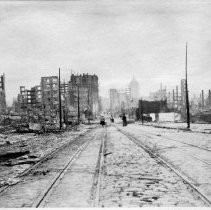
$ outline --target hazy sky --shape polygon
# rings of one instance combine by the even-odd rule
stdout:
[[[59,66],[62,72],[62,78],[68,80],[72,70],[79,73],[94,73],[99,76],[100,90],[100,95],[108,97],[108,88],[122,88],[128,84],[134,75],[140,85],[140,92],[142,96],[147,96],[150,92],[159,88],[161,82],[169,88],[180,84],[180,79],[184,77],[185,71],[185,44],[188,40],[188,64],[190,93],[211,89],[211,1],[207,0],[202,1],[196,0],[174,0],[164,1],[120,0],[104,1],[90,0],[78,1],[73,1],[10,1],[0,1],[0,74],[5,72],[7,101],[11,104],[12,99],[18,95],[20,85],[24,85],[28,88],[39,84],[41,76],[57,75]]]

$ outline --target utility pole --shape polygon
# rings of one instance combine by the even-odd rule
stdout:
[[[173,90],[173,97],[172,95],[173,99],[173,105],[174,119],[174,123],[175,121],[175,97],[174,88]]]
[[[64,113],[64,117],[63,118],[65,123],[67,123],[67,117],[68,113],[67,106],[67,92],[66,88],[67,88],[65,81],[64,82],[64,98],[65,102]]]
[[[202,97],[202,112],[204,109],[204,104],[205,106],[204,99],[204,91],[202,89],[201,93]]]
[[[60,82],[60,67],[59,69],[59,111],[60,125],[60,131],[62,128],[62,113],[61,100],[61,90],[60,87],[61,89],[60,85],[61,87]]]
[[[143,125],[144,120],[143,119],[143,102],[141,97],[141,120]]]
[[[77,84],[78,98],[78,124],[80,124],[80,105],[79,92],[79,84]]]
[[[45,108],[45,104],[43,104],[44,118],[44,132],[46,132],[46,120],[45,122],[46,115]]]
[[[91,112],[90,105],[90,98],[89,100],[90,94],[90,86],[88,86],[88,124],[90,124],[90,110]]]
[[[176,107],[177,112],[178,111],[179,105],[178,92],[178,86],[176,86],[176,104],[177,102]]]
[[[186,63],[185,67],[186,73],[186,104],[187,118],[187,128],[190,129],[190,117],[189,108],[189,104],[188,89],[187,74],[187,42],[186,44]]]

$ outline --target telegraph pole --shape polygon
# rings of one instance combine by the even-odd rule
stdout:
[[[90,101],[89,96],[90,98],[89,94],[90,96],[90,86],[88,86],[88,124],[90,124],[90,110],[91,112],[90,107]]]
[[[187,128],[190,129],[190,117],[189,108],[189,104],[188,89],[187,74],[187,42],[186,44],[186,63],[185,67],[186,73],[186,104],[187,118]]]
[[[62,114],[61,101],[61,89],[60,85],[61,87],[60,82],[60,67],[59,69],[59,111],[60,125],[60,131],[62,128]]]
[[[78,124],[80,124],[80,105],[79,92],[79,84],[77,84],[78,98]]]
[[[141,117],[142,125],[144,121],[143,116],[143,102],[141,97]]]

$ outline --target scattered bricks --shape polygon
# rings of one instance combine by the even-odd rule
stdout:
[[[2,134],[0,134],[0,138],[5,139],[7,139],[7,136]]]
[[[7,145],[11,145],[11,142],[10,141],[6,141],[6,142]]]
[[[132,196],[137,197],[139,196],[137,192],[138,191],[133,191]]]

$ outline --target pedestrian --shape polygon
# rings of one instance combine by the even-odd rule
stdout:
[[[102,116],[100,118],[100,126],[101,124],[103,128],[105,125],[105,118],[106,117]]]
[[[112,115],[111,114],[110,120],[113,124],[114,123],[114,119]]]
[[[127,119],[125,114],[124,113],[122,117],[123,125],[123,126],[127,126]]]

